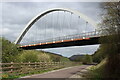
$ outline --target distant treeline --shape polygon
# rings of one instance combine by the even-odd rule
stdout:
[[[74,55],[69,58],[71,61],[80,62],[82,62],[84,64],[89,64],[93,63],[93,60],[91,55],[85,54],[87,55]]]
[[[101,52],[102,50],[102,46],[104,45],[100,45],[100,47],[96,50],[98,51],[96,51],[91,55],[85,54],[87,55],[74,55],[69,58],[71,61],[82,62],[84,64],[96,63],[100,63],[104,58],[105,60],[106,54],[105,54]]]

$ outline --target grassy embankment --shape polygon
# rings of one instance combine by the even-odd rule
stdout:
[[[20,45],[16,45],[8,40],[4,39],[6,38],[2,38],[1,37],[0,42],[2,42],[2,63],[12,63],[10,62],[17,63],[22,63],[20,62],[25,63],[27,63],[32,62],[30,63],[41,62],[70,62],[68,63],[72,62],[67,58],[60,55],[55,54],[48,52],[41,51],[37,50],[24,50],[17,48],[19,47],[16,47]],[[19,76],[12,76],[8,74],[3,74],[3,77],[6,78],[17,78],[23,76],[35,74],[46,72],[56,69],[60,69],[58,68],[49,68],[49,69],[37,71],[33,71],[32,73],[17,75]],[[64,67],[59,67],[62,68]]]

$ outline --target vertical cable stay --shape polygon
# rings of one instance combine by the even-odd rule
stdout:
[[[67,13],[68,15],[68,13],[66,11],[66,26],[64,26],[68,29],[67,30],[69,30],[70,25],[69,27],[68,17]],[[68,35],[68,31],[65,31],[67,32]],[[70,34],[70,31],[69,32]]]
[[[43,27],[42,33],[43,31],[42,36],[42,38],[41,43],[44,39],[43,35],[44,37],[44,29],[43,18],[42,18],[41,23],[42,28]]]
[[[46,26],[47,22],[46,24],[47,19],[46,21],[46,16],[44,16],[44,20],[45,32],[44,37],[46,41]]]
[[[85,32],[85,37],[87,34],[86,35],[87,32],[87,26],[88,22],[86,20]]]
[[[40,27],[42,27],[41,24],[41,20],[40,22],[40,26],[38,26],[38,34],[39,32],[38,37],[39,43],[41,43],[42,33],[41,31],[40,33]]]
[[[62,34],[61,31],[61,25],[60,16],[60,12],[58,12],[58,25],[59,29],[58,27],[59,31],[58,29],[59,34],[59,38]]]
[[[33,32],[35,33],[34,36],[35,34],[34,38],[35,36],[35,42],[33,42],[36,43],[37,39],[37,30]],[[37,26],[35,26],[35,29],[37,29]],[[33,44],[33,43],[32,43],[32,44]]]
[[[41,44],[42,37],[42,32],[40,32],[41,34],[39,34],[39,40],[41,41],[39,41]],[[41,19],[40,26],[40,27],[44,27],[42,25],[42,21]],[[40,28],[37,29],[40,31]]]
[[[36,34],[36,39],[37,43],[39,38],[38,37],[39,31],[38,33],[39,29],[38,31],[39,24],[37,27],[36,25],[36,31],[37,29]]]
[[[35,30],[32,30],[32,33],[35,35],[37,33],[33,31]],[[35,42],[35,37],[37,36],[32,36],[34,37],[34,44]],[[35,27],[33,29],[36,29],[36,25]]]
[[[44,27],[45,29],[44,24],[44,16],[42,19],[42,23],[41,24],[43,28],[43,29],[42,32],[43,30],[42,36],[42,38],[41,43],[44,39],[44,31],[45,33],[44,29],[45,31]]]
[[[35,36],[33,36],[33,43],[35,43]],[[32,37],[32,34],[35,34],[33,30],[31,30],[31,34],[32,33],[31,35]],[[31,28],[34,29],[35,29],[35,27]]]
[[[66,22],[66,18],[65,11],[64,12],[64,23],[63,27],[66,27],[67,28]],[[69,30],[65,30],[65,35],[66,33],[65,37],[67,35],[67,31]]]
[[[70,19],[70,29],[72,26],[72,14],[71,12]]]
[[[52,30],[53,31],[51,35],[52,39],[53,42],[53,35],[54,31],[52,23],[53,22],[52,18],[53,16],[51,12],[51,16],[49,17],[51,17],[50,24],[52,26],[50,26]]]
[[[57,17],[57,26],[56,24],[57,29],[59,29],[59,11],[58,10]],[[57,32],[56,34],[60,33],[59,32],[59,30]]]
[[[73,21],[75,21],[75,25],[74,25],[76,30],[75,35],[79,34],[78,33],[78,26],[77,28],[78,24],[78,16],[75,16],[75,20]]]
[[[62,30],[62,24],[63,24],[62,20],[63,22],[62,17],[64,15],[61,15],[60,21],[61,23],[60,24],[60,28],[62,36],[64,36],[64,34]],[[62,14],[62,12],[60,13]]]
[[[56,12],[53,18],[54,22],[54,39],[55,41],[56,33],[56,26],[57,18],[57,14]]]
[[[37,37],[37,31],[34,31],[34,33],[35,37],[34,35],[35,42],[34,43],[38,40],[36,39]],[[37,29],[37,27],[36,25],[34,29]],[[32,44],[33,44],[33,43],[32,42]]]
[[[64,24],[65,14],[63,14],[63,24],[62,28],[64,26]],[[64,33],[64,30],[62,29],[62,33]],[[65,37],[65,34],[64,35]]]
[[[69,18],[69,15],[67,15],[67,19],[66,22],[67,20],[68,31],[70,34],[71,30],[70,32],[71,26],[70,28],[71,21],[70,23],[71,19],[71,14]],[[68,12],[67,14],[69,14]],[[69,20],[68,21],[68,19],[69,19]]]
[[[80,25],[79,24],[80,16],[78,16],[78,24],[77,22],[78,27],[77,34],[79,34],[79,27]]]
[[[33,35],[32,37],[33,30],[32,30],[28,33],[30,33],[31,39],[33,42],[34,44],[35,41],[34,40],[35,40]],[[29,35],[28,37],[30,38]],[[32,39],[33,36],[33,40]],[[28,34],[27,33],[27,35],[28,35]],[[28,42],[28,44],[29,44],[29,43]]]
[[[34,44],[36,41],[36,36],[35,37],[34,35],[34,41],[35,41]],[[32,31],[35,33],[33,34],[36,35],[36,33],[38,31]],[[33,28],[36,29],[36,26]]]
[[[53,33],[53,42],[54,40],[54,31],[55,33],[54,28],[54,23],[53,14],[52,12],[52,17],[51,21],[52,21]]]
[[[33,40],[32,38],[33,30],[32,32],[33,27],[30,32],[29,32],[32,40],[34,44],[35,40],[33,35]],[[28,35],[28,37],[29,37],[29,36]]]
[[[59,30],[60,28],[59,32],[60,30],[60,34],[62,37],[61,26],[61,18],[59,18]],[[59,13],[59,17],[61,17],[60,12]]]
[[[88,22],[86,20],[85,32],[86,34],[87,30],[87,26]]]
[[[47,36],[47,30],[46,32],[47,28],[47,19],[46,15],[44,20],[45,26],[45,41]]]

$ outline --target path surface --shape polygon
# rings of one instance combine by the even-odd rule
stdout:
[[[68,68],[55,71],[54,71],[47,73],[39,74],[31,76],[23,77],[24,78],[68,78],[73,75],[79,72],[89,66],[90,65],[80,65],[82,66],[77,66]]]

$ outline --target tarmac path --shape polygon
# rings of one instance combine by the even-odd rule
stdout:
[[[46,73],[33,75],[31,76],[22,77],[25,78],[30,78],[28,79],[33,78],[68,78],[73,75],[79,72],[89,66],[91,65],[79,65],[81,66],[77,66],[66,68],[65,68],[58,70],[53,71]]]

